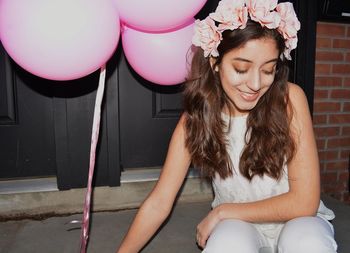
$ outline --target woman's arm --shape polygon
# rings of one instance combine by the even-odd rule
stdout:
[[[313,127],[306,97],[302,89],[294,84],[289,84],[289,91],[290,101],[293,107],[292,131],[296,147],[295,155],[292,160],[288,165],[289,187],[289,192],[263,200],[249,203],[231,203],[223,204],[212,210],[209,214],[198,226],[200,240],[199,244],[203,247],[211,231],[220,220],[227,219],[238,219],[251,222],[270,222],[287,221],[294,218],[302,216],[314,216],[319,206],[320,190],[320,182],[318,154],[313,131]]]
[[[147,242],[167,217],[172,209],[173,203],[186,175],[190,162],[190,156],[188,151],[185,147],[185,142],[184,115],[182,115],[175,129],[169,145],[168,153],[159,179],[153,190],[143,203],[140,208],[134,220],[120,246],[118,253],[131,253],[138,252]]]

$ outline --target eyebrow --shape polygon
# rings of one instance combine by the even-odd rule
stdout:
[[[234,60],[246,62],[251,63],[253,62],[251,61],[250,60],[238,57],[232,59]],[[272,59],[264,63],[265,64],[267,64],[273,62],[277,62],[278,60],[279,59],[275,58],[273,59]]]

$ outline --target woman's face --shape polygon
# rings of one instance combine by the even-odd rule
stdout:
[[[259,100],[266,92],[274,81],[276,66],[279,55],[275,40],[269,38],[262,38],[264,39],[250,40],[244,46],[237,49],[234,49],[225,54],[221,62],[214,70],[219,72],[222,86],[225,92],[233,103],[234,105],[233,111],[235,116],[243,115],[249,113],[250,110],[254,108]]]

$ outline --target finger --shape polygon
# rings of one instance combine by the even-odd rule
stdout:
[[[197,234],[196,239],[197,245],[201,247],[202,247],[201,244],[201,238],[199,234]]]
[[[200,238],[199,245],[203,250],[205,245],[205,244],[202,238],[201,240]]]
[[[197,241],[198,247],[199,245],[202,249],[202,241],[201,236],[198,235],[198,239]]]
[[[200,239],[200,246],[204,249],[206,244],[207,238],[207,236],[201,236]]]

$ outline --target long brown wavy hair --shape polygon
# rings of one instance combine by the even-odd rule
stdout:
[[[219,55],[215,60],[215,65],[211,67],[209,57],[204,57],[202,48],[197,49],[192,59],[191,70],[184,88],[184,106],[186,137],[186,145],[191,155],[193,165],[201,170],[203,175],[211,179],[217,174],[224,179],[232,174],[232,163],[227,150],[228,143],[226,130],[227,126],[222,117],[223,108],[228,108],[231,115],[233,103],[225,93],[220,82],[219,74],[213,70],[215,66],[220,64],[224,55],[231,50],[241,47],[250,40],[266,38],[272,38],[276,43],[280,56],[285,49],[284,39],[277,30],[263,27],[254,21],[248,20],[246,29],[226,30],[223,34],[223,39],[218,48]],[[246,136],[247,141],[240,160],[239,169],[242,175],[250,180],[256,175],[262,176],[266,174],[278,180],[282,173],[283,165],[292,159],[295,149],[295,145],[291,135],[290,127],[293,110],[288,100],[288,67],[284,58],[278,60],[276,67],[276,72],[274,80],[268,91],[260,98],[257,104],[249,113],[247,120],[247,127]]]

